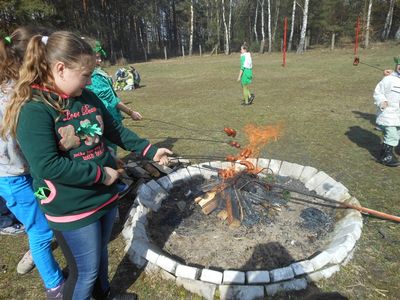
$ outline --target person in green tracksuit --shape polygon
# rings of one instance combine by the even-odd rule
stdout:
[[[255,97],[255,95],[250,92],[249,86],[252,82],[253,78],[253,73],[252,68],[253,68],[251,55],[245,42],[241,47],[241,51],[240,49],[241,54],[240,59],[241,65],[239,75],[237,81],[240,81],[243,89],[243,100],[242,105],[251,105]]]

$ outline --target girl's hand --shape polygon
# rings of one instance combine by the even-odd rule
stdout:
[[[154,161],[157,162],[162,165],[168,165],[169,162],[168,155],[172,155],[174,153],[168,149],[164,148],[159,148],[156,153],[154,157],[153,158]]]
[[[103,184],[107,185],[108,186],[112,185],[119,177],[120,175],[118,171],[112,168],[108,167],[104,167],[104,171],[106,175],[105,180],[104,178]]]
[[[129,116],[130,114],[130,117],[134,120],[140,120],[142,119],[142,115],[138,112],[131,110]]]
[[[382,112],[385,108],[389,107],[388,106],[388,101],[383,101],[382,103],[381,101],[380,108]]]

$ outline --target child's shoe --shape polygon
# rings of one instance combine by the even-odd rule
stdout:
[[[17,266],[17,273],[23,275],[29,273],[35,266],[31,253],[30,249],[29,251],[27,251],[19,262]]]
[[[47,300],[62,300],[63,298],[63,290],[65,281],[63,281],[60,285],[54,288],[50,289],[46,289]]]
[[[3,235],[9,235],[14,236],[22,234],[26,233],[25,232],[25,227],[21,224],[15,224],[13,225],[8,227],[2,228],[0,230],[0,234]]]
[[[252,104],[255,98],[255,95],[253,94],[251,94],[249,98],[248,103],[249,105]]]

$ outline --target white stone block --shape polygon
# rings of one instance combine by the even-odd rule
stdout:
[[[222,169],[222,162],[220,161],[211,161],[210,164],[211,167],[214,168],[218,169]]]
[[[169,174],[168,175],[169,178],[173,185],[174,184],[178,182],[188,181],[191,178],[189,173],[186,168],[183,168]]]
[[[152,244],[149,244],[149,246],[145,252],[143,257],[148,261],[153,264],[156,264],[157,260],[158,259],[161,254],[162,256],[162,251],[157,247]]]
[[[257,168],[263,169],[265,169],[261,172],[267,174],[268,169],[270,161],[269,159],[261,158],[260,157],[257,161]]]
[[[268,283],[270,282],[270,278],[269,271],[265,270],[264,271],[260,270],[256,271],[247,271],[246,274],[246,279],[248,284],[253,284]]]
[[[268,173],[269,174],[271,173],[275,175],[279,174],[279,172],[281,165],[282,161],[273,159],[270,160],[270,161]]]
[[[339,228],[339,227],[343,228],[353,224],[358,224],[362,229],[363,224],[362,222],[362,218],[360,213],[354,210],[351,210],[357,212],[352,214],[347,214],[342,218],[338,220],[335,224],[335,228]]]
[[[320,184],[320,185],[315,188],[316,193],[321,196],[325,195],[328,192],[334,187],[337,183],[334,179],[329,176]]]
[[[302,261],[294,263],[291,266],[295,275],[296,276],[297,276],[313,272],[315,270],[313,265],[310,261],[306,260],[304,261]]]
[[[134,240],[143,240],[148,242],[149,240],[148,238],[146,229],[144,224],[140,222],[135,222],[132,227],[131,235],[132,233],[131,239]]]
[[[245,282],[245,273],[240,271],[232,270],[225,270],[223,273],[223,284],[244,284]]]
[[[264,299],[264,287],[262,286],[256,286],[234,285],[220,285],[219,287],[220,295],[220,299],[223,300],[230,300],[234,299],[247,300],[260,300]]]
[[[318,254],[318,255],[311,259],[310,260],[315,270],[318,270],[325,266],[331,261],[332,257],[327,251],[322,251],[322,252]]]
[[[187,169],[189,173],[192,178],[196,178],[202,176],[201,174],[200,167],[197,165],[190,165],[192,166],[188,166]]]
[[[306,166],[304,167],[299,179],[300,179],[301,182],[305,183],[310,179],[316,174],[317,174],[318,170],[317,169],[310,166]]]
[[[233,168],[235,164],[231,162],[222,162],[221,167],[223,169],[228,169]]]
[[[347,192],[348,194],[348,189],[341,183],[340,182],[336,182],[336,183],[324,196],[333,200],[339,201]]]
[[[347,251],[349,251],[353,249],[355,245],[356,241],[353,237],[352,235],[348,235],[340,237],[335,237],[331,242],[328,248],[334,248],[338,246],[342,246],[346,248]]]
[[[349,252],[344,246],[338,246],[334,248],[330,248],[325,251],[331,255],[331,259],[330,264],[340,264],[347,256]]]
[[[339,238],[340,237],[348,235],[351,235],[354,239],[356,241],[360,238],[361,234],[361,225],[358,223],[354,223],[345,227],[339,226],[337,226],[334,232],[335,236]]]
[[[266,290],[268,296],[273,296],[279,292],[286,292],[302,290],[307,288],[307,280],[303,278],[299,278],[301,279],[295,279],[288,281],[281,282],[267,285],[265,286]]]
[[[214,175],[214,177],[218,176],[218,175],[217,171],[213,170],[209,168],[210,164],[208,161],[207,163],[203,163],[199,164],[200,168],[201,175],[206,179],[211,179]]]
[[[294,163],[283,161],[278,175],[283,176],[287,176],[295,179],[299,179],[304,167],[304,166]]]
[[[292,269],[289,265],[289,267],[285,267],[272,270],[270,272],[271,281],[274,282],[276,282],[290,279],[294,278],[294,274]]]
[[[321,171],[320,171],[311,178],[305,183],[305,187],[311,191],[314,190],[321,184],[329,177],[325,172]]]
[[[217,284],[221,284],[222,282],[223,277],[223,273],[221,272],[209,269],[203,269],[201,272],[200,280],[203,281],[212,283]]]
[[[170,180],[168,176],[164,176],[164,177],[158,179],[157,182],[158,183],[165,189],[163,190],[169,191],[172,187],[173,186],[171,181]]]
[[[322,270],[316,271],[318,272],[311,273],[307,275],[307,278],[309,282],[315,282],[319,281],[323,279],[327,279],[329,278],[336,272],[340,269],[338,265],[334,265],[330,267]]]
[[[202,281],[196,280],[192,280],[180,277],[176,277],[176,283],[178,286],[182,286],[187,290],[192,293],[196,294],[207,300],[214,300],[215,290],[216,292],[217,285],[211,283],[207,283]]]
[[[174,274],[177,266],[177,262],[170,258],[163,255],[160,255],[157,260],[156,263],[159,267],[170,273]]]
[[[151,180],[147,182],[146,185],[152,190],[156,193],[161,192],[166,193],[166,191],[158,182],[154,180]]]
[[[147,225],[148,221],[147,218],[149,211],[149,209],[141,204],[138,204],[140,205],[136,207],[135,213],[132,219],[132,223],[139,222],[145,225]]]
[[[142,240],[136,240],[138,241],[134,241],[130,246],[130,250],[131,249],[138,255],[142,257],[144,257],[146,252],[149,248],[149,242]]]
[[[175,276],[189,279],[195,280],[198,278],[199,270],[198,268],[193,267],[180,264],[178,264],[178,265],[175,272]]]

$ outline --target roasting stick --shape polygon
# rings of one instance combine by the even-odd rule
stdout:
[[[311,194],[313,193],[302,192],[298,190],[291,188],[286,187],[278,184],[271,184],[271,186],[292,192],[305,195],[311,197],[312,197],[333,203],[337,204],[342,207],[345,208],[354,209],[364,214],[366,214],[376,216],[380,218],[389,220],[397,222],[400,222],[400,217],[371,209],[360,206],[355,205],[335,200],[325,197],[317,195]]]

